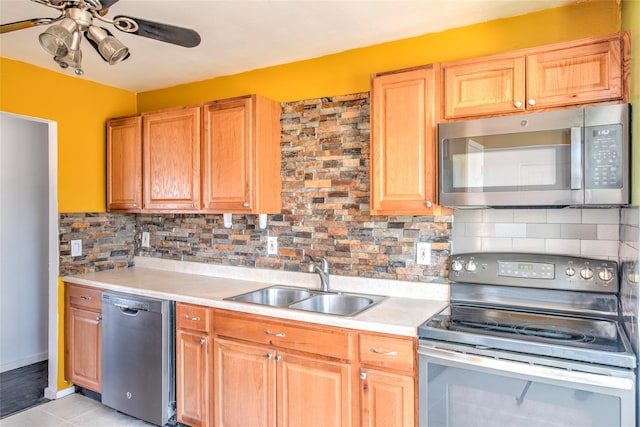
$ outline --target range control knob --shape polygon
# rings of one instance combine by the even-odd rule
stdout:
[[[565,271],[566,276],[572,277],[574,276],[576,272],[574,267],[572,266],[568,266]]]
[[[474,260],[470,260],[466,265],[466,270],[469,272],[475,272],[477,269],[477,265]]]
[[[606,268],[598,272],[598,278],[604,282],[608,282],[612,280],[613,278],[613,274],[611,270]]]
[[[452,270],[456,272],[458,272],[462,270],[463,268],[463,263],[459,260],[455,259],[457,260],[452,261],[451,266]]]
[[[588,280],[592,279],[594,275],[594,271],[588,266],[586,266],[582,268],[580,272],[580,275],[582,279]]]

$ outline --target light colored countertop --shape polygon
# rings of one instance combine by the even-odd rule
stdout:
[[[387,280],[357,278],[331,275],[331,290],[387,296],[382,302],[353,317],[347,317],[223,300],[226,298],[276,284],[315,289],[319,289],[319,275],[312,273],[288,272],[275,270],[235,267],[189,262],[165,260],[148,257],[135,257],[135,267],[64,277],[65,282],[101,288],[107,290],[154,298],[164,299],[281,318],[334,326],[415,337],[420,324],[443,308],[448,302],[448,285],[443,283],[418,283]]]

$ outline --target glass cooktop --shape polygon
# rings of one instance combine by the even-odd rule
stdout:
[[[422,324],[418,329],[418,334],[421,339],[445,341],[468,345],[483,349],[494,349],[541,355],[579,361],[631,368],[635,366],[635,356],[631,350],[625,335],[618,323],[610,319],[586,318],[499,308],[471,306],[460,304],[453,304]]]

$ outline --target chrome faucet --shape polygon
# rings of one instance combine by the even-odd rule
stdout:
[[[314,258],[308,255],[306,255],[311,261],[309,268],[309,272],[314,272],[319,274],[321,282],[321,288],[323,292],[329,292],[329,285],[330,281],[329,270],[330,266],[328,261],[325,258],[321,257]],[[320,265],[317,264],[320,263]]]

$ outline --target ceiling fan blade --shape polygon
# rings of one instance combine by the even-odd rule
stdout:
[[[110,8],[113,5],[119,1],[120,0],[100,0],[101,5],[103,10],[106,9]]]
[[[171,25],[137,18],[119,15],[113,19],[126,18],[136,22],[139,28],[134,32],[129,33],[144,37],[185,47],[194,47],[200,44],[201,38],[197,32],[191,29]],[[120,29],[117,25],[116,28]]]
[[[27,28],[43,25],[47,25],[60,19],[61,17],[57,18],[37,18],[0,25],[0,34],[2,34]]]

